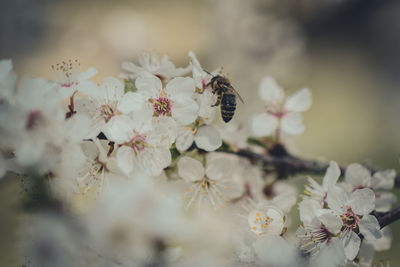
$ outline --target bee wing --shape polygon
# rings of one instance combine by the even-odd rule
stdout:
[[[234,86],[230,86],[230,88],[234,94],[238,97],[243,104],[244,104],[244,102],[242,98],[239,94],[233,87]]]

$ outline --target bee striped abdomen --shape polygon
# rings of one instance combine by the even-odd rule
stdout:
[[[236,96],[233,94],[226,93],[222,95],[221,104],[221,115],[224,121],[225,122],[229,122],[232,118],[235,112],[236,106]]]

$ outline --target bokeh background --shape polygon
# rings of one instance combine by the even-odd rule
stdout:
[[[132,1],[102,1],[2,0],[0,4],[0,58],[12,58],[16,72],[21,76],[41,76],[54,80],[51,65],[67,59],[78,59],[83,69],[92,66],[100,70],[93,80],[100,82],[105,76],[119,76],[122,61],[131,60],[135,61],[139,53],[152,51],[167,53],[178,66],[186,66],[189,61],[187,54],[191,49],[195,52],[205,68],[211,70],[221,67],[232,77],[233,84],[245,100],[245,105],[238,105],[236,123],[245,123],[248,116],[262,108],[257,92],[260,79],[266,75],[274,76],[280,84],[290,92],[304,86],[309,87],[313,94],[314,102],[311,110],[305,113],[306,132],[293,140],[293,150],[306,157],[335,160],[342,164],[357,162],[368,163],[380,168],[393,168],[399,171],[400,133],[400,1],[390,0],[247,0],[170,1],[160,0]],[[0,180],[0,266],[21,266],[21,260],[18,254],[18,227],[23,216],[18,209],[21,196],[21,182],[13,176]],[[397,252],[400,248],[400,221],[393,225],[394,241],[391,251],[377,254],[376,259],[391,259],[392,265],[400,264],[400,256]],[[296,183],[302,186],[303,181],[301,176]]]

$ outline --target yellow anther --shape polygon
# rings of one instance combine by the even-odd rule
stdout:
[[[226,190],[230,190],[230,186],[226,186]]]
[[[255,225],[252,229],[253,229],[255,232],[257,228],[256,227]]]
[[[190,127],[186,127],[186,131],[189,131],[191,128]]]
[[[187,188],[187,192],[191,192],[191,188]]]

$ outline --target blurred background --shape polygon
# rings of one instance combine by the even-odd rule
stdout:
[[[121,61],[130,60],[135,62],[139,53],[154,51],[168,54],[171,60],[179,66],[186,66],[189,61],[187,54],[191,49],[195,52],[204,68],[211,70],[221,67],[232,77],[234,87],[238,90],[245,100],[245,105],[239,104],[236,119],[236,123],[245,123],[248,116],[262,109],[262,104],[258,97],[258,86],[262,76],[271,75],[290,93],[304,86],[311,88],[314,102],[311,110],[305,113],[306,132],[293,140],[294,149],[306,157],[337,160],[341,164],[356,162],[367,163],[379,168],[393,168],[399,171],[400,131],[400,15],[400,2],[393,0],[244,0],[170,1],[155,0],[137,1],[105,1],[1,0],[0,5],[0,58],[12,58],[18,76],[40,76],[54,80],[51,65],[67,59],[78,59],[83,69],[93,66],[100,72],[93,79],[99,83],[105,76],[118,76],[121,72]],[[16,209],[21,195],[19,181],[12,176],[0,181],[0,266],[16,266],[21,260],[16,252],[18,227],[21,216]],[[391,251],[377,254],[376,260],[390,258],[394,266],[400,261],[400,255],[395,253],[400,247],[400,221],[392,227],[394,234],[394,242]]]

